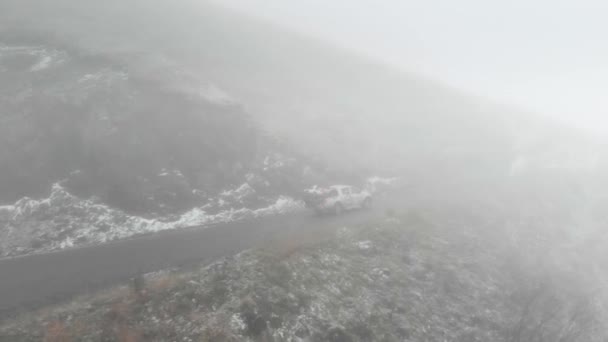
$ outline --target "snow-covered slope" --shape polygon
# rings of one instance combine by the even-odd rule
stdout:
[[[265,206],[252,209],[243,206],[244,196],[258,197],[254,189],[246,183],[237,189],[223,192],[220,197],[212,200],[202,207],[196,207],[179,215],[164,217],[144,217],[128,214],[118,209],[112,208],[98,201],[79,198],[69,193],[59,184],[54,185],[48,198],[38,199],[23,198],[12,205],[0,207],[0,257],[51,251],[70,247],[101,243],[145,233],[196,226],[202,226],[213,223],[223,223],[238,220],[290,213],[304,209],[303,203],[287,196],[280,196]]]

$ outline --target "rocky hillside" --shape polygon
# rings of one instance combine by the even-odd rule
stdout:
[[[603,341],[606,337],[607,294],[593,285],[603,280],[590,264],[578,264],[576,249],[564,248],[562,238],[554,238],[550,244],[563,253],[559,259],[548,255],[537,259],[533,265],[522,242],[513,240],[507,227],[497,222],[484,222],[484,216],[438,208],[439,211],[419,210],[361,226],[318,230],[312,229],[284,238],[262,250],[250,251],[192,271],[167,271],[146,276],[141,286],[118,288],[13,320],[0,326],[0,335],[7,341],[165,341],[169,340],[192,341],[450,341]]]

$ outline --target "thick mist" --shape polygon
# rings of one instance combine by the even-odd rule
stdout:
[[[339,341],[374,341],[385,328],[394,338],[444,336],[468,340],[464,332],[506,341],[601,341],[605,336],[607,261],[606,143],[576,125],[587,126],[604,111],[595,86],[582,87],[591,71],[602,68],[604,49],[591,46],[600,29],[596,15],[584,21],[588,12],[602,8],[543,2],[502,5],[470,0],[457,5],[440,0],[423,4],[386,2],[372,10],[366,2],[257,3],[222,2],[142,0],[76,1],[0,1],[0,257],[26,256],[56,282],[38,292],[49,296],[88,289],[88,282],[99,284],[165,268],[226,257],[218,267],[196,269],[204,275],[179,276],[145,293],[137,277],[129,308],[110,309],[114,330],[133,323],[125,311],[152,325],[147,309],[161,310],[173,327],[192,319],[206,318],[218,307],[234,324],[228,328],[252,338],[285,331],[326,341],[339,330],[359,337]],[[353,185],[358,192],[374,196],[374,210],[349,213],[345,216],[316,217],[305,207],[304,192],[320,193],[337,184]],[[343,310],[358,297],[372,298],[376,325],[367,328],[355,311],[333,316],[346,320],[326,322],[324,313]],[[19,257],[9,268],[15,280],[0,288],[0,299],[27,300],[29,287],[19,288]],[[441,310],[440,331],[428,336],[424,327],[439,316],[423,307]],[[300,313],[310,315],[308,330],[298,330]],[[37,263],[36,254],[52,251],[56,257]],[[264,245],[261,255],[233,254]],[[51,263],[57,261],[63,276],[53,278]],[[95,320],[106,322],[101,309],[90,309]],[[578,20],[568,23],[572,31],[561,26],[568,13]],[[452,318],[463,331],[449,335]],[[387,292],[401,305],[389,306]],[[332,307],[321,313],[303,308]],[[70,253],[83,253],[81,265]],[[580,116],[576,109],[597,107]],[[419,322],[406,318],[425,312]],[[28,271],[24,279],[34,279],[38,273]],[[357,310],[371,311],[364,300]],[[575,84],[579,92],[563,96]],[[18,288],[21,297],[4,294]],[[103,269],[96,273],[85,260]],[[378,277],[361,280],[358,274]],[[473,311],[486,316],[466,316]]]
[[[368,0],[350,1],[313,1],[300,4],[282,1],[228,1],[218,2],[356,50],[405,70],[413,71],[501,102],[511,103],[598,133],[605,133],[608,127],[605,119],[607,109],[601,96],[608,67],[605,62],[608,51],[602,41],[607,28],[602,16],[608,9],[604,2],[595,0],[575,1],[512,1],[508,2],[471,0],[455,2],[441,0],[420,2],[410,1],[385,1],[380,4]]]
[[[459,194],[486,197],[517,196],[532,191],[543,201],[560,203],[578,194],[582,195],[562,210],[573,213],[603,197],[605,154],[602,145],[580,131],[552,121],[540,115],[528,113],[478,97],[415,74],[396,70],[367,57],[361,57],[341,48],[336,48],[318,38],[309,38],[213,5],[186,1],[177,3],[133,1],[127,6],[121,2],[80,2],[65,0],[56,2],[2,2],[2,35],[8,43],[47,44],[105,58],[115,69],[127,71],[147,82],[161,82],[173,89],[182,89],[193,84],[203,84],[218,91],[240,111],[248,114],[263,133],[284,140],[295,149],[312,158],[319,158],[332,172],[381,173],[400,175],[416,186],[424,186],[437,192],[432,196],[451,197]],[[177,123],[181,120],[174,114],[165,114]]]

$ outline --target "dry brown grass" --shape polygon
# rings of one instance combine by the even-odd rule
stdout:
[[[299,241],[293,237],[288,239],[284,239],[281,241],[277,241],[275,244],[265,247],[264,251],[270,252],[274,256],[280,259],[284,259],[289,258],[304,248],[305,245],[303,241]]]
[[[124,321],[128,319],[131,313],[131,308],[130,304],[124,301],[120,301],[112,304],[110,309],[109,316],[113,321]]]
[[[46,328],[43,340],[45,342],[72,342],[72,337],[68,330],[63,322],[59,321],[51,321],[46,327]]]
[[[204,331],[201,337],[201,342],[235,342],[239,340],[230,333],[229,333],[227,328],[221,327],[210,327]]]
[[[78,319],[72,323],[70,327],[71,336],[78,337],[82,336],[90,332],[91,326],[83,320]]]
[[[117,341],[120,342],[142,342],[143,340],[143,335],[141,331],[139,329],[131,327],[124,325],[123,325],[118,328],[117,335]]]
[[[104,291],[98,292],[96,296],[98,300],[106,301],[115,300],[119,298],[124,298],[128,296],[131,292],[131,290],[127,287],[129,286],[117,286]]]
[[[182,279],[178,275],[172,274],[165,274],[153,278],[149,280],[147,286],[147,290],[152,294],[165,292],[174,288],[178,285]]]

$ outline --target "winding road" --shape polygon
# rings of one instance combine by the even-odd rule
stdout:
[[[162,232],[95,246],[65,250],[57,252],[6,259],[0,259],[0,321],[20,313],[65,300],[125,281],[139,274],[170,268],[211,262],[219,258],[235,254],[241,251],[273,243],[282,234],[292,234],[305,231],[323,231],[332,227],[357,223],[377,217],[383,213],[382,209],[378,208],[370,211],[361,211],[348,213],[339,217],[316,217],[308,212],[204,227],[196,227]]]

